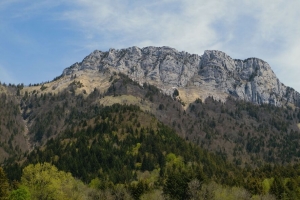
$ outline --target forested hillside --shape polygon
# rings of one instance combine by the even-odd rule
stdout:
[[[106,90],[102,91],[96,88],[89,94],[81,91],[82,83],[79,81],[74,81],[64,90],[59,93],[42,92],[42,85],[39,90],[33,90],[23,97],[20,105],[23,117],[26,121],[28,126],[31,140],[35,145],[41,145],[46,142],[49,138],[55,137],[67,128],[77,125],[83,121],[97,116],[97,110],[102,106],[111,105],[115,103],[138,105],[142,110],[153,114],[158,120],[172,128],[183,138],[188,140],[208,150],[222,155],[237,165],[244,166],[248,165],[255,166],[260,166],[266,163],[278,163],[282,164],[297,163],[300,154],[299,148],[300,137],[298,125],[300,121],[300,109],[296,107],[279,107],[264,104],[260,105],[255,105],[251,103],[237,100],[232,97],[227,98],[226,102],[217,101],[210,97],[204,100],[198,99],[194,102],[188,105],[181,100],[179,91],[175,90],[174,94],[170,96],[161,93],[159,89],[151,85],[145,84],[141,86],[122,74],[111,76],[110,87]]]
[[[275,167],[268,165],[255,170],[248,168],[241,168],[228,163],[222,156],[212,154],[189,142],[177,136],[174,131],[156,120],[154,116],[141,111],[138,106],[123,106],[115,103],[113,106],[100,108],[97,117],[84,121],[79,126],[67,130],[55,139],[50,139],[45,146],[33,150],[21,166],[14,164],[6,167],[7,177],[11,180],[17,180],[12,182],[12,195],[18,190],[24,190],[34,198],[42,198],[40,193],[36,190],[35,173],[41,173],[40,175],[50,180],[45,186],[44,190],[48,191],[52,187],[56,188],[65,180],[64,176],[72,176],[82,181],[68,178],[68,183],[74,181],[75,185],[79,184],[81,198],[97,199],[104,196],[118,199],[117,194],[130,199],[150,198],[197,199],[209,196],[213,199],[223,198],[234,199],[242,198],[247,199],[254,198],[272,199],[276,197],[280,198],[283,194],[287,197],[299,198],[297,191],[299,186],[298,176],[300,175],[299,166]],[[53,163],[60,171],[70,172],[70,175],[61,172],[53,177],[46,177],[53,173],[58,173],[56,169],[48,164],[38,165],[44,162]],[[54,198],[62,198],[70,192],[64,189],[60,195]],[[73,185],[69,190],[74,190]],[[24,172],[20,170],[25,167]]]
[[[237,100],[233,97],[229,97],[226,102],[217,101],[210,97],[204,100],[198,99],[194,102],[188,105],[181,100],[179,91],[175,90],[172,97],[166,95],[160,92],[156,87],[145,84],[141,87],[124,77],[115,81],[109,89],[107,95],[111,95],[115,97],[132,95],[139,98],[141,102],[138,105],[152,113],[161,121],[167,125],[175,129],[181,137],[193,142],[204,148],[222,155],[238,165],[246,165],[259,166],[265,163],[276,163],[285,164],[297,162],[300,154],[299,150],[300,134],[298,124],[300,121],[300,109],[296,107],[278,107],[271,105],[264,104],[260,105],[255,105],[251,103]],[[128,97],[126,103],[134,102]]]
[[[86,92],[84,84],[78,79],[72,78],[72,82],[59,92],[52,88],[53,92],[46,91],[47,83],[24,88],[20,85],[16,86],[1,86],[1,146],[7,154],[1,154],[2,161],[1,176],[1,195],[16,200],[18,195],[25,195],[24,199],[174,199],[300,199],[299,142],[300,138],[298,124],[300,120],[300,108],[290,106],[278,107],[271,105],[257,105],[237,100],[233,96],[224,102],[218,101],[211,97],[204,100],[199,99],[188,105],[180,97],[180,91],[175,90],[171,96],[166,95],[153,85],[145,84],[141,86],[124,75],[113,73],[109,79],[110,86],[105,90],[95,87],[90,94]],[[37,182],[46,181],[42,188]]]
[[[20,114],[20,108],[19,103],[17,97],[17,92],[24,87],[20,85],[16,86],[12,86],[6,87],[8,86],[0,84],[0,156],[0,163],[9,158],[16,159],[18,155],[28,150],[28,146],[25,131],[26,128],[24,124],[23,119]]]

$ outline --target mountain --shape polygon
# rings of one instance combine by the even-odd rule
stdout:
[[[6,91],[3,105],[10,104],[19,107],[20,111],[14,113],[13,118],[2,122],[7,126],[2,128],[1,147],[3,154],[0,161],[14,154],[31,150],[36,146],[43,146],[49,139],[57,137],[64,131],[96,116],[93,111],[94,106],[111,106],[116,103],[139,106],[143,111],[153,114],[157,119],[173,129],[182,137],[212,152],[219,152],[229,160],[243,166],[248,164],[256,166],[266,162],[275,163],[279,162],[286,163],[297,162],[299,152],[297,150],[300,116],[298,101],[299,93],[281,83],[266,62],[256,58],[251,58],[244,60],[234,60],[221,51],[207,51],[201,56],[184,52],[179,52],[169,47],[146,47],[142,49],[131,47],[126,49],[118,50],[111,49],[107,52],[95,51],[78,63],[66,68],[61,75],[50,82],[31,85],[27,87],[20,85],[12,87],[1,87]],[[14,136],[9,136],[9,130],[14,130]],[[8,113],[3,108],[2,113]],[[288,156],[282,152],[289,152]],[[10,147],[5,144],[9,141]]]
[[[168,47],[147,47],[142,49],[132,47],[127,49],[117,50],[111,49],[107,52],[95,51],[78,63],[66,68],[61,75],[48,82],[26,86],[0,84],[0,160],[10,180],[17,180],[24,184],[24,173],[29,169],[34,171],[33,163],[39,169],[38,163],[47,162],[85,182],[97,189],[88,199],[109,199],[101,195],[111,194],[118,200],[119,191],[127,191],[135,199],[152,192],[158,197],[153,199],[163,199],[162,193],[172,199],[192,199],[192,196],[211,195],[217,199],[222,192],[237,195],[233,199],[255,199],[255,195],[261,195],[263,199],[273,199],[272,194],[279,198],[284,194],[291,199],[300,197],[297,192],[300,187],[299,175],[300,141],[300,120],[299,93],[281,83],[267,63],[259,59],[234,60],[221,51],[205,51],[203,56],[181,52]],[[32,184],[28,187],[38,197]],[[91,195],[90,190],[86,189],[85,195]],[[150,196],[142,198],[151,200]]]
[[[253,58],[249,58],[245,60],[239,60],[233,59],[221,51],[210,50],[205,52],[202,56],[185,52],[181,52],[169,47],[146,47],[142,49],[135,47],[119,50],[111,49],[107,52],[95,51],[88,56],[80,63],[76,63],[63,71],[63,76],[75,74],[84,70],[89,70],[97,72],[102,72],[108,70],[112,72],[120,72],[129,76],[132,80],[136,81],[142,85],[145,82],[154,85],[167,94],[172,94],[175,87],[182,92],[181,98],[188,103],[193,102],[196,98],[205,99],[210,95],[217,99],[224,101],[228,95],[234,96],[236,98],[258,104],[269,104],[277,106],[291,104],[300,107],[300,94],[293,89],[282,84],[276,76],[269,65],[261,59]]]

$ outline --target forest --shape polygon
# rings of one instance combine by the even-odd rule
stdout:
[[[104,195],[111,196],[106,198],[124,199],[152,199],[156,198],[175,199],[231,199],[299,199],[300,170],[299,165],[279,166],[266,165],[260,168],[241,168],[226,161],[222,156],[211,153],[194,144],[183,139],[176,134],[174,130],[160,123],[153,115],[143,112],[136,106],[115,104],[111,106],[102,108],[98,116],[87,121],[83,121],[79,127],[67,130],[57,138],[51,139],[41,148],[37,147],[27,155],[27,159],[21,164],[14,163],[1,169],[2,194],[14,199],[16,195],[24,195],[34,199],[75,199],[76,194],[81,199],[102,199]],[[45,191],[49,196],[53,193],[53,197],[44,197]],[[60,192],[50,192],[59,188]],[[46,188],[38,188],[42,186]]]
[[[215,100],[211,97],[203,101],[199,99],[184,108],[184,103],[176,97],[181,95],[177,90],[171,97],[160,92],[156,87],[145,84],[142,87],[121,74],[117,79],[112,78],[110,87],[106,92],[95,88],[91,94],[76,94],[82,83],[74,81],[67,89],[57,93],[44,93],[44,85],[40,83],[40,89],[22,93],[22,86],[1,86],[0,109],[0,146],[5,154],[0,169],[0,199],[207,199],[300,199],[300,195],[299,134],[297,124],[300,120],[300,112],[298,108],[286,107],[277,107],[269,105],[257,105],[229,98],[226,103]],[[134,94],[133,101],[106,105],[98,102],[107,98],[116,99]],[[24,136],[24,130],[28,135]]]

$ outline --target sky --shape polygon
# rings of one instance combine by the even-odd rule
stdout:
[[[251,57],[256,57],[268,62],[275,73],[284,84],[300,91],[300,22],[300,1],[294,0],[194,0],[74,0],[0,0],[0,81],[7,83],[24,83],[25,85],[50,81],[61,74],[63,70],[76,62],[80,62],[86,56],[95,50],[107,51],[111,48],[119,49],[134,46],[142,47],[151,46],[169,46],[181,51],[202,55],[205,50],[219,50],[224,52],[234,59],[245,59]]]

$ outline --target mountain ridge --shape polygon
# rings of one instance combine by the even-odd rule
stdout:
[[[98,186],[92,191],[83,188],[79,191],[93,192],[94,197],[86,199],[110,199],[98,196],[106,191],[109,195],[119,191],[121,186],[135,199],[144,199],[140,196],[156,192],[164,196],[154,199],[190,199],[191,184],[197,183],[195,199],[203,191],[206,197],[207,190],[205,185],[215,181],[224,188],[229,186],[228,194],[233,192],[232,186],[240,187],[236,194],[245,194],[243,199],[258,199],[260,194],[265,199],[281,199],[283,194],[292,199],[299,199],[299,191],[300,129],[300,108],[291,106],[291,103],[297,102],[298,93],[280,82],[268,64],[262,60],[254,58],[243,60],[235,60],[221,51],[205,51],[203,56],[181,52],[168,47],[150,47],[144,49],[134,48],[104,52],[95,51],[82,61],[64,70],[63,74],[50,82],[27,86],[19,85],[0,85],[0,153],[0,165],[3,165],[9,180],[19,180],[22,186],[27,170],[44,162],[48,162],[47,166],[55,165],[59,171],[69,172],[75,177],[86,183],[90,183],[88,187]],[[37,194],[36,188],[32,187],[30,193]],[[213,187],[213,195],[218,190]],[[241,199],[240,195],[234,199]]]
[[[167,47],[154,47],[150,46],[141,49],[137,47],[131,47],[119,50],[111,49],[106,52],[96,50],[84,58],[82,62],[74,64],[63,71],[62,76],[74,75],[80,71],[87,70],[105,72],[103,71],[120,72],[124,74],[141,85],[145,83],[153,84],[167,94],[171,95],[175,88],[186,89],[191,89],[197,94],[186,94],[189,96],[194,96],[199,97],[203,100],[209,96],[214,96],[214,98],[224,101],[228,95],[234,96],[236,98],[257,104],[271,104],[277,106],[292,104],[298,107],[300,106],[300,94],[296,91],[280,82],[268,63],[258,58],[248,58],[244,60],[237,59],[233,59],[224,52],[215,50],[206,50],[203,55],[192,54],[182,51],[180,52],[173,48]],[[198,89],[204,90],[205,92],[197,92]],[[190,99],[188,104],[196,99]]]

